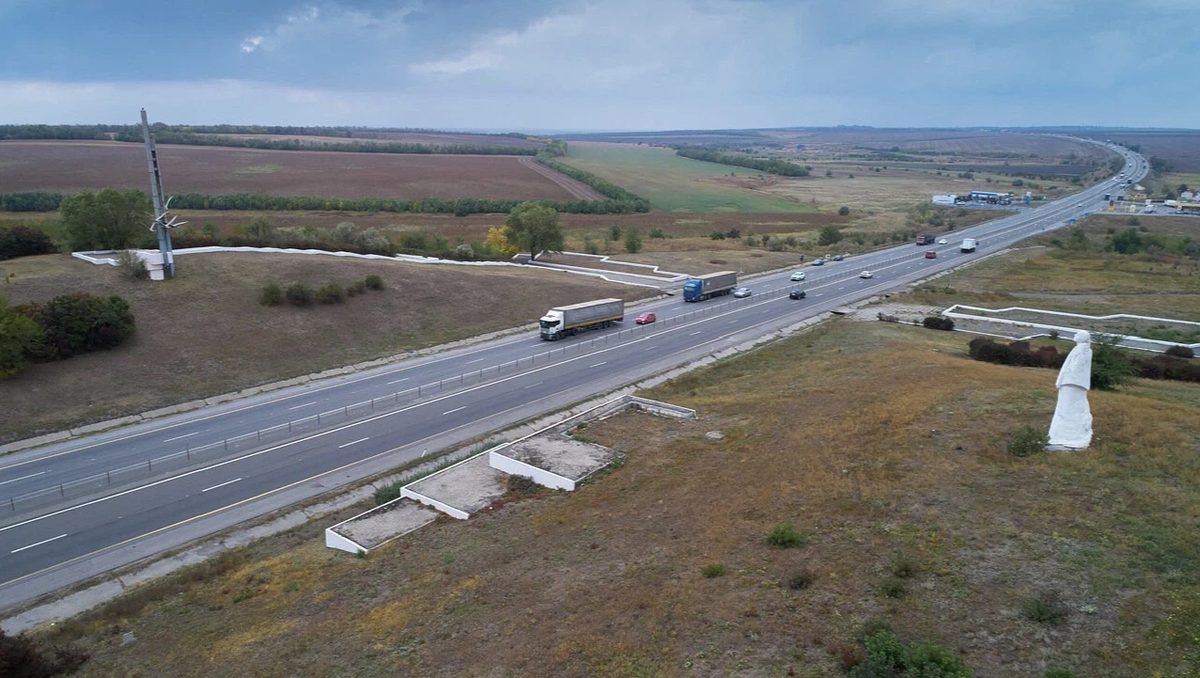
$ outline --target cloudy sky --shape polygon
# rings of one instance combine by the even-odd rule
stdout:
[[[883,126],[1069,125],[1200,127],[1200,0],[403,0],[383,2],[279,0],[0,0],[0,123],[131,123],[144,105],[153,119],[173,123],[305,124],[524,130],[604,130],[761,127],[852,124]]]

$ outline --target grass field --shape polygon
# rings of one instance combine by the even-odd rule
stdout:
[[[115,267],[92,265],[62,254],[0,261],[0,278],[13,274],[0,291],[13,305],[80,291],[106,295],[119,294],[128,299],[138,322],[136,335],[120,348],[35,366],[0,384],[0,441],[135,412],[455,340],[536,321],[550,306],[609,296],[630,299],[648,294],[646,290],[601,282],[586,277],[529,270],[418,265],[297,255],[259,255],[230,253],[180,256],[177,278],[168,284],[127,281]],[[387,289],[350,298],[338,305],[301,308],[286,306],[267,308],[258,304],[258,292],[268,281],[301,281],[317,286],[331,280],[348,284],[369,274],[381,275]]]
[[[473,156],[351,153],[311,151],[277,151],[231,148],[163,145],[158,148],[164,186],[169,193],[231,194],[236,193],[343,198],[370,197],[400,199],[439,198],[476,198],[575,200],[567,189],[521,162],[522,156]],[[0,143],[0,192],[67,192],[108,187],[146,189],[148,182],[144,149],[138,144],[90,141],[4,141]],[[574,181],[553,173],[566,182]]]
[[[733,173],[744,175],[761,173],[744,168],[721,165],[678,157],[673,151],[619,144],[576,143],[570,144],[566,162],[621,186],[649,200],[656,209],[680,212],[774,212],[779,213],[816,211],[812,206],[759,192],[752,189],[722,184],[716,178]]]
[[[822,329],[682,377],[646,394],[699,409],[695,423],[629,413],[589,426],[588,435],[626,452],[625,464],[574,492],[510,496],[468,521],[442,520],[360,559],[322,547],[319,525],[308,525],[132,594],[82,620],[61,624],[52,639],[75,642],[93,657],[80,676],[393,676],[843,676],[842,657],[854,655],[858,630],[869,619],[889,622],[904,640],[929,639],[945,644],[981,676],[1040,676],[1050,668],[1103,678],[1192,675],[1200,658],[1200,569],[1200,466],[1194,453],[1200,409],[1195,386],[1140,382],[1124,392],[1091,394],[1097,440],[1089,452],[1016,458],[1005,452],[1007,438],[1024,422],[1045,429],[1054,408],[1054,372],[983,364],[965,358],[966,337],[893,325],[839,321]],[[1021,613],[1029,599],[1059,600],[1059,623],[1034,622]],[[765,540],[774,525],[791,522],[806,537],[798,548],[777,548]],[[723,442],[705,440],[711,429],[725,433]],[[123,632],[136,633],[137,642],[122,646]]]
[[[1069,235],[1061,231],[1032,239],[1021,244],[1029,247],[996,257],[937,279],[921,287],[915,296],[927,302],[939,305],[977,302],[985,307],[1024,306],[1092,315],[1119,313],[1150,315],[1200,322],[1200,261],[1188,257],[1128,255],[1097,251],[1076,251],[1035,245],[1049,243],[1052,238],[1066,239]],[[1150,232],[1178,236],[1196,236],[1196,224],[1189,219],[1138,216],[1138,227]],[[1089,217],[1079,225],[1097,245],[1112,232],[1119,232],[1133,227],[1126,216],[1101,215]]]

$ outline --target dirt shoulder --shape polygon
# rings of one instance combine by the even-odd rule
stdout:
[[[507,497],[469,521],[440,520],[362,559],[324,548],[313,525],[258,543],[232,557],[225,567],[184,574],[161,598],[130,598],[61,628],[54,640],[71,641],[93,656],[80,676],[140,674],[173,677],[231,674],[252,661],[261,677],[338,671],[347,675],[544,676],[842,675],[841,656],[853,656],[856,630],[868,619],[888,621],[906,641],[932,638],[959,654],[978,675],[1038,675],[1055,668],[1122,678],[1187,669],[1185,656],[1195,657],[1200,543],[1192,518],[1200,508],[1200,481],[1193,455],[1200,399],[1180,397],[1180,384],[1140,382],[1123,392],[1091,394],[1097,443],[1089,452],[1016,458],[1006,453],[1006,439],[1024,423],[1047,427],[1054,407],[1053,371],[986,365],[965,358],[966,336],[880,323],[840,322],[670,381],[647,395],[699,409],[695,423],[630,413],[590,425],[588,435],[626,454],[625,464],[572,493],[540,493],[531,498]],[[1031,621],[1020,613],[1024,601],[1053,590],[1066,614],[1057,625]],[[806,545],[783,550],[766,543],[771,527],[787,521],[808,536]],[[722,564],[724,576],[703,577],[703,566]],[[704,438],[711,429],[725,433],[719,442]],[[124,631],[139,639],[123,646]]]
[[[653,292],[563,273],[498,267],[437,266],[292,255],[222,253],[179,257],[177,278],[167,284],[129,281],[114,267],[92,265],[62,254],[23,258],[0,263],[2,275],[14,274],[1,292],[14,304],[47,300],[54,296],[81,291],[103,295],[118,294],[129,300],[137,321],[136,336],[115,350],[78,356],[66,361],[37,365],[0,384],[0,439],[11,439],[128,414],[466,338],[531,322],[552,306],[603,297],[640,298]],[[332,280],[345,284],[378,274],[386,289],[367,292],[336,305],[262,307],[258,302],[259,290],[269,282],[304,282],[315,287]]]

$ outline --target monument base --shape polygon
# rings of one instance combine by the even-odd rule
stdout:
[[[1044,447],[1043,449],[1048,452],[1082,451],[1088,449],[1088,447],[1075,447],[1063,445],[1055,445],[1051,444]]]

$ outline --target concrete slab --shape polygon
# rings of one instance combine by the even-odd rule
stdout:
[[[490,467],[488,454],[481,454],[469,460],[406,486],[414,492],[469,514],[481,510],[492,503],[507,491],[503,478],[505,474]]]
[[[557,432],[549,432],[514,444],[496,453],[577,482],[606,466],[619,457],[619,453],[611,449],[595,444],[578,441]]]
[[[405,498],[384,505],[355,517],[330,529],[362,546],[369,551],[385,543],[419,528],[435,520],[439,514],[436,510],[429,508],[410,499]]]

